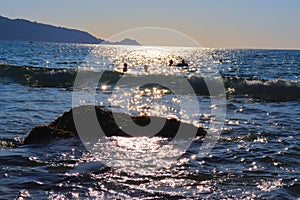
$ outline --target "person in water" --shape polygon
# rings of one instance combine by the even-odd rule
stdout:
[[[188,65],[183,58],[180,64],[179,62],[176,66],[188,66]]]
[[[124,63],[123,66],[123,71],[124,73],[127,72],[128,69],[127,68],[128,64],[127,66],[127,63]]]
[[[144,66],[144,71],[147,72],[148,72],[149,65],[144,65],[143,68]]]

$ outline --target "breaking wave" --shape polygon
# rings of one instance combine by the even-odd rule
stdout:
[[[221,78],[209,77],[189,76],[187,79],[198,95],[210,95],[213,90],[215,94],[219,92],[220,87],[217,87],[221,84],[225,86],[227,94],[230,98],[230,95],[239,96],[246,98],[254,98],[269,101],[292,101],[300,99],[300,81],[279,80],[281,79],[273,80],[255,80],[233,77],[225,77]],[[28,66],[15,66],[4,63],[0,64],[0,74],[1,82],[8,83],[13,82],[32,87],[51,87],[72,88],[76,76],[79,69],[69,68],[47,68]],[[119,80],[123,73],[108,70],[104,72],[100,80],[101,83],[114,85]],[[82,72],[86,77],[87,79],[95,77],[98,72],[86,70]],[[207,86],[209,86],[209,91]]]
[[[222,79],[218,78],[206,77],[197,77],[193,76],[188,79],[197,94],[209,95],[209,92],[206,85],[215,86],[219,85],[222,81],[226,89],[227,95],[228,96],[232,95],[237,96],[253,98],[269,101],[294,101],[300,99],[300,81],[296,81],[282,80],[279,79],[275,80],[251,80],[243,78],[229,77],[223,77]],[[216,90],[219,88],[216,86]]]
[[[74,83],[78,70],[73,68],[48,68],[28,66],[17,66],[6,64],[0,64],[0,77],[2,82],[13,82],[28,86],[35,87],[54,87],[69,88],[73,87]],[[116,78],[120,77],[120,73],[112,71],[106,71],[102,77],[100,81],[103,82],[107,82],[107,84],[111,84]],[[80,73],[84,74],[86,79],[95,77],[96,71],[90,71],[86,70]]]

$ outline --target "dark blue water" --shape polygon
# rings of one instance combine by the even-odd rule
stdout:
[[[228,198],[233,199],[300,199],[300,150],[299,146],[300,136],[300,51],[281,50],[215,49],[167,49],[165,54],[149,50],[136,50],[132,47],[37,43],[15,42],[0,42],[0,175],[0,199],[11,199],[15,198],[34,199],[54,198],[59,199],[103,199],[126,199],[130,198],[143,199],[203,199],[207,198],[214,199]],[[203,140],[195,140],[189,150],[169,168],[158,167],[154,171],[148,172],[142,169],[128,170],[124,161],[124,167],[107,167],[87,151],[78,138],[62,139],[55,139],[46,144],[22,145],[22,141],[32,127],[49,123],[72,107],[72,84],[76,74],[75,69],[83,69],[92,73],[98,70],[105,70],[107,74],[97,95],[95,102],[87,102],[83,104],[100,104],[110,108],[113,85],[110,81],[121,75],[123,59],[131,66],[127,76],[145,76],[144,65],[149,65],[149,70],[156,73],[186,77],[195,89],[201,109],[196,117],[187,115],[194,108],[191,104],[182,113],[171,95],[145,96],[139,101],[133,101],[130,108],[132,113],[148,112],[151,114],[165,116],[172,114],[192,123],[196,120],[201,126],[208,128],[212,118],[211,109],[224,105],[224,101],[217,101],[216,105],[210,105],[210,98],[204,91],[200,73],[213,77],[216,73],[211,66],[217,68],[224,82],[226,93],[226,117],[220,138],[212,150],[203,158],[196,156]],[[155,68],[156,65],[167,63],[170,56],[177,62],[177,55],[184,55],[190,66],[186,68]],[[102,57],[99,62],[86,58],[98,51],[107,52],[112,56],[119,54],[121,58],[114,57],[113,61]],[[153,105],[160,105],[151,110],[144,109],[150,98]],[[120,138],[116,141],[130,144],[140,142],[133,140],[127,140]],[[117,109],[121,112],[125,109],[116,104]],[[132,159],[130,153],[126,159]]]

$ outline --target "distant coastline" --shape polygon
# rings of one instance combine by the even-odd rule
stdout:
[[[114,42],[108,41],[104,41],[100,44],[116,45],[139,45],[137,46],[141,45],[140,43],[135,40],[127,38],[124,39],[120,41]]]
[[[34,22],[28,20],[22,19],[12,19],[4,17],[0,15],[0,40],[9,41],[17,41],[40,42],[67,43],[74,43],[97,44],[106,44],[129,45],[141,45],[135,40],[126,38],[121,41],[117,42],[113,42],[107,41],[103,39],[97,38],[89,33],[84,31],[51,25]]]

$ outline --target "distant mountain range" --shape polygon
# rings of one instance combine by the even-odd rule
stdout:
[[[87,32],[82,31],[74,29],[67,28],[44,24],[36,22],[32,22],[24,19],[11,19],[1,16],[0,17],[0,40],[5,40],[39,42],[47,42],[70,43],[76,43],[97,44],[104,43],[102,44],[133,45],[141,45],[135,40],[129,39],[125,39],[119,42],[112,42],[106,41],[102,39],[97,38]]]

